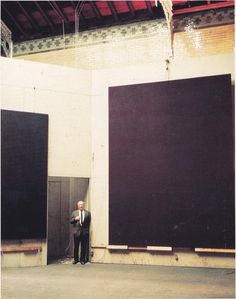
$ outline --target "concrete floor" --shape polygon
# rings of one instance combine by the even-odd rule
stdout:
[[[58,263],[40,267],[18,268],[14,268],[2,269],[2,299],[52,299],[57,298],[70,299],[75,298],[90,299],[121,299],[126,298],[133,299],[137,298],[141,299],[156,298],[235,298],[235,274],[233,270],[225,269],[190,268],[176,267],[153,266],[108,264],[97,264],[93,263],[83,266],[79,264],[75,265]]]

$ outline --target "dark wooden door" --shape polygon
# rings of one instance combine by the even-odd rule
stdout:
[[[61,221],[61,216],[60,218],[61,212],[61,182],[51,181],[53,182],[49,182],[49,187],[48,192],[49,190],[48,212],[48,258],[50,259],[59,258],[61,254],[61,237],[60,233]]]

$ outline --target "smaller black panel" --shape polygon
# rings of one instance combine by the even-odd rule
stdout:
[[[1,142],[2,140],[1,154],[1,220],[2,239],[46,238],[47,194],[47,167],[48,145],[48,116],[41,114],[1,110]]]

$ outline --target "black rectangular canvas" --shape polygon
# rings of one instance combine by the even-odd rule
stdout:
[[[2,110],[1,113],[1,231],[3,240],[12,239],[46,238],[47,206],[47,168],[48,146],[48,116],[43,114]]]
[[[109,87],[109,243],[116,245],[122,244],[132,246],[167,246],[192,248],[196,247],[215,248],[233,248],[235,243],[234,236],[234,127],[233,108],[231,92],[231,75],[226,75],[213,76],[153,83],[113,87]]]

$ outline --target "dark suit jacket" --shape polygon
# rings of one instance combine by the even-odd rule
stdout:
[[[85,210],[84,211],[84,220],[81,227],[80,222],[79,220],[75,220],[75,216],[76,217],[80,215],[79,210],[74,210],[72,213],[70,221],[71,224],[73,224],[73,234],[77,236],[83,235],[87,235],[89,234],[89,230],[91,219],[91,214],[89,211]]]

